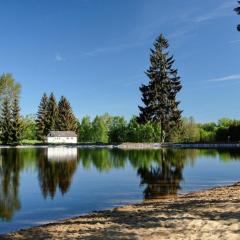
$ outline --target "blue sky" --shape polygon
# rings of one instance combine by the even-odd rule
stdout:
[[[22,84],[21,102],[22,114],[29,114],[36,113],[40,98],[44,92],[50,93],[52,90],[58,98],[63,94],[69,99],[76,114],[80,118],[84,115],[93,116],[107,112],[114,115],[122,115],[129,119],[134,114],[138,114],[138,105],[141,104],[139,88],[140,84],[148,82],[144,72],[149,66],[149,51],[156,37],[162,32],[170,41],[170,51],[176,59],[176,66],[182,79],[183,89],[179,96],[184,116],[194,116],[196,120],[201,122],[214,121],[221,117],[240,118],[240,32],[236,32],[236,26],[240,21],[240,17],[233,12],[233,8],[237,5],[237,1],[227,0],[210,0],[206,1],[192,0],[82,0],[0,0],[0,27],[1,31],[0,44],[0,73],[11,72],[17,81]]]

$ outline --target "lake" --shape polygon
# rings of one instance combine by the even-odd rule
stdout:
[[[75,216],[97,210],[107,209],[125,204],[134,203],[147,199],[168,197],[167,196],[185,193],[221,185],[227,185],[240,180],[240,150],[213,150],[185,149],[139,150],[99,149],[91,149],[68,147],[51,147],[47,148],[6,148],[0,149],[0,234],[15,230],[45,223],[49,221]]]

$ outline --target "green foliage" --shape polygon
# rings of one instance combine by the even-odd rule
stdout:
[[[47,109],[47,132],[53,131],[57,129],[58,117],[58,106],[56,100],[56,99],[53,93],[51,93],[49,97]]]
[[[200,131],[199,127],[196,123],[193,117],[189,117],[191,118],[183,118],[182,121],[180,129],[180,133],[179,140],[181,142],[199,142],[200,140]]]
[[[19,144],[22,134],[22,124],[20,116],[20,109],[18,99],[16,96],[13,102],[12,109],[12,114],[11,112],[12,117],[11,118],[12,122],[11,137],[12,144]]]
[[[97,115],[93,121],[92,126],[92,131],[93,141],[96,142],[104,143],[108,143],[108,129],[106,125],[106,122],[100,117],[98,116]]]
[[[109,126],[109,141],[113,143],[120,143],[125,141],[126,137],[127,122],[126,121],[123,117],[116,116],[111,118]]]
[[[142,94],[142,99],[144,106],[139,108],[140,111],[139,120],[140,123],[145,123],[150,122],[160,124],[161,128],[160,127],[161,133],[159,141],[164,142],[165,138],[165,134],[169,134],[170,130],[174,127],[177,126],[181,119],[181,112],[178,108],[179,103],[176,99],[176,95],[182,88],[179,75],[178,77],[177,70],[172,67],[174,62],[173,56],[169,56],[168,49],[169,45],[167,39],[161,34],[156,40],[154,44],[154,49],[151,49],[150,60],[150,66],[146,73],[149,79],[148,85],[143,85],[139,88]]]
[[[6,73],[8,74],[2,74],[0,77],[0,103],[3,104],[4,99],[6,99],[7,98],[11,105],[15,98],[18,98],[21,90],[21,85],[15,81],[15,80],[10,73]]]
[[[149,122],[148,122],[144,124],[139,124],[138,121],[137,117],[134,116],[130,121],[128,125],[126,130],[127,132],[127,136],[126,140],[129,142],[149,142],[147,143],[158,142],[159,140],[160,130],[157,124],[153,124]]]
[[[86,116],[82,118],[82,120],[80,124],[79,123],[78,136],[78,141],[81,142],[91,142],[93,141],[92,130],[92,124],[90,120],[90,117]]]
[[[37,139],[37,129],[36,122],[34,116],[28,115],[27,116],[22,118],[22,134],[21,138],[24,140],[29,140],[30,142]]]
[[[11,74],[4,74],[0,76],[0,93],[1,115],[1,125],[0,123],[1,131],[1,137],[0,137],[3,144],[17,144],[20,142],[21,132],[21,121],[19,103],[19,96],[21,88],[20,84],[16,83]]]
[[[12,129],[11,108],[10,103],[6,97],[3,101],[3,104],[1,114],[1,133],[0,138],[1,136],[1,142],[4,144],[11,144],[12,142],[12,134],[11,136]]]
[[[69,102],[64,96],[62,96],[58,104],[58,111],[57,126],[57,130],[62,131],[76,131],[77,128],[76,119],[73,112]]]
[[[20,114],[20,110],[18,100],[16,97],[13,101],[13,102],[12,106],[6,97],[3,101],[2,109],[1,114],[1,142],[4,144],[19,144],[22,134],[22,124]]]
[[[45,137],[46,137],[49,132],[48,125],[48,98],[46,94],[47,93],[44,93],[41,99],[40,104],[38,108],[37,119],[36,118],[37,134],[37,139],[43,141]]]

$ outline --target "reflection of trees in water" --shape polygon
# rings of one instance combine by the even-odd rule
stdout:
[[[53,159],[48,159],[47,154],[47,149],[17,149],[11,148],[9,149],[0,149],[0,219],[7,220],[11,219],[15,211],[19,210],[21,206],[18,194],[20,173],[24,169],[29,168],[38,170],[39,182],[43,196],[46,198],[47,196],[54,197],[58,188],[62,194],[66,193],[70,188],[72,179],[77,167],[80,162],[85,169],[89,168],[93,166],[100,172],[106,172],[114,169],[125,168],[128,163],[136,170],[140,178],[141,185],[145,186],[144,193],[145,198],[153,198],[165,196],[171,194],[176,194],[180,187],[181,182],[183,179],[182,173],[184,167],[188,164],[193,165],[196,157],[203,156],[215,158],[219,156],[220,159],[225,161],[230,160],[240,160],[240,150],[233,149],[215,150],[206,149],[202,150],[187,149],[143,150],[93,149],[78,149],[78,158],[66,158],[66,161],[53,161]]]
[[[138,174],[141,178],[141,185],[147,185],[144,191],[145,198],[153,198],[177,193],[180,188],[180,183],[183,179],[182,175],[182,171],[186,163],[193,164],[198,154],[198,150],[175,150],[171,149],[157,150],[122,150],[114,149],[110,150],[106,149],[96,149],[94,150],[84,149],[79,151],[80,160],[84,168],[89,168],[93,165],[99,172],[108,171],[114,168],[124,168],[128,161],[132,167],[137,169]]]
[[[179,189],[181,189],[180,184],[183,179],[182,172],[185,165],[190,162],[192,165],[194,158],[193,151],[166,149],[162,149],[158,154],[156,164],[149,167],[140,167],[138,170],[138,174],[141,179],[141,185],[146,185],[144,192],[145,199],[149,199],[162,197],[172,195],[176,195]],[[192,153],[189,155],[187,154]]]
[[[124,152],[121,152],[116,149],[111,150],[107,149],[95,149],[91,150],[87,149],[81,149],[79,152],[79,161],[81,161],[84,168],[87,169],[91,168],[91,166],[93,166],[100,172],[106,172],[112,170],[110,169],[119,168],[124,168],[126,163],[126,158]]]
[[[20,209],[20,201],[18,197],[19,179],[20,170],[22,166],[22,162],[20,161],[18,151],[15,149],[1,149],[1,160],[2,164],[0,166],[0,218],[4,220],[9,220],[13,217],[14,212]]]
[[[146,187],[144,191],[144,195],[146,199],[156,198],[169,195],[176,195],[178,190],[180,189],[180,183],[183,179],[182,175],[183,165],[179,164],[175,164],[167,161],[163,161],[156,166],[151,166],[149,170],[149,168],[142,168],[142,167],[138,169],[138,174],[141,178],[141,185],[146,185]]]
[[[57,188],[59,188],[62,194],[65,194],[69,189],[71,185],[72,178],[77,167],[77,155],[76,158],[72,158],[67,161],[51,161],[51,159],[48,159],[47,153],[47,149],[42,149],[40,150],[39,150],[37,155],[38,161],[38,165],[39,181],[42,193],[45,198],[49,195],[50,195],[52,199],[55,196]]]

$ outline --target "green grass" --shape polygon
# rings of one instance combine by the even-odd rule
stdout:
[[[41,144],[44,143],[38,140],[33,140],[23,139],[21,142],[21,144],[26,145],[30,145]]]

